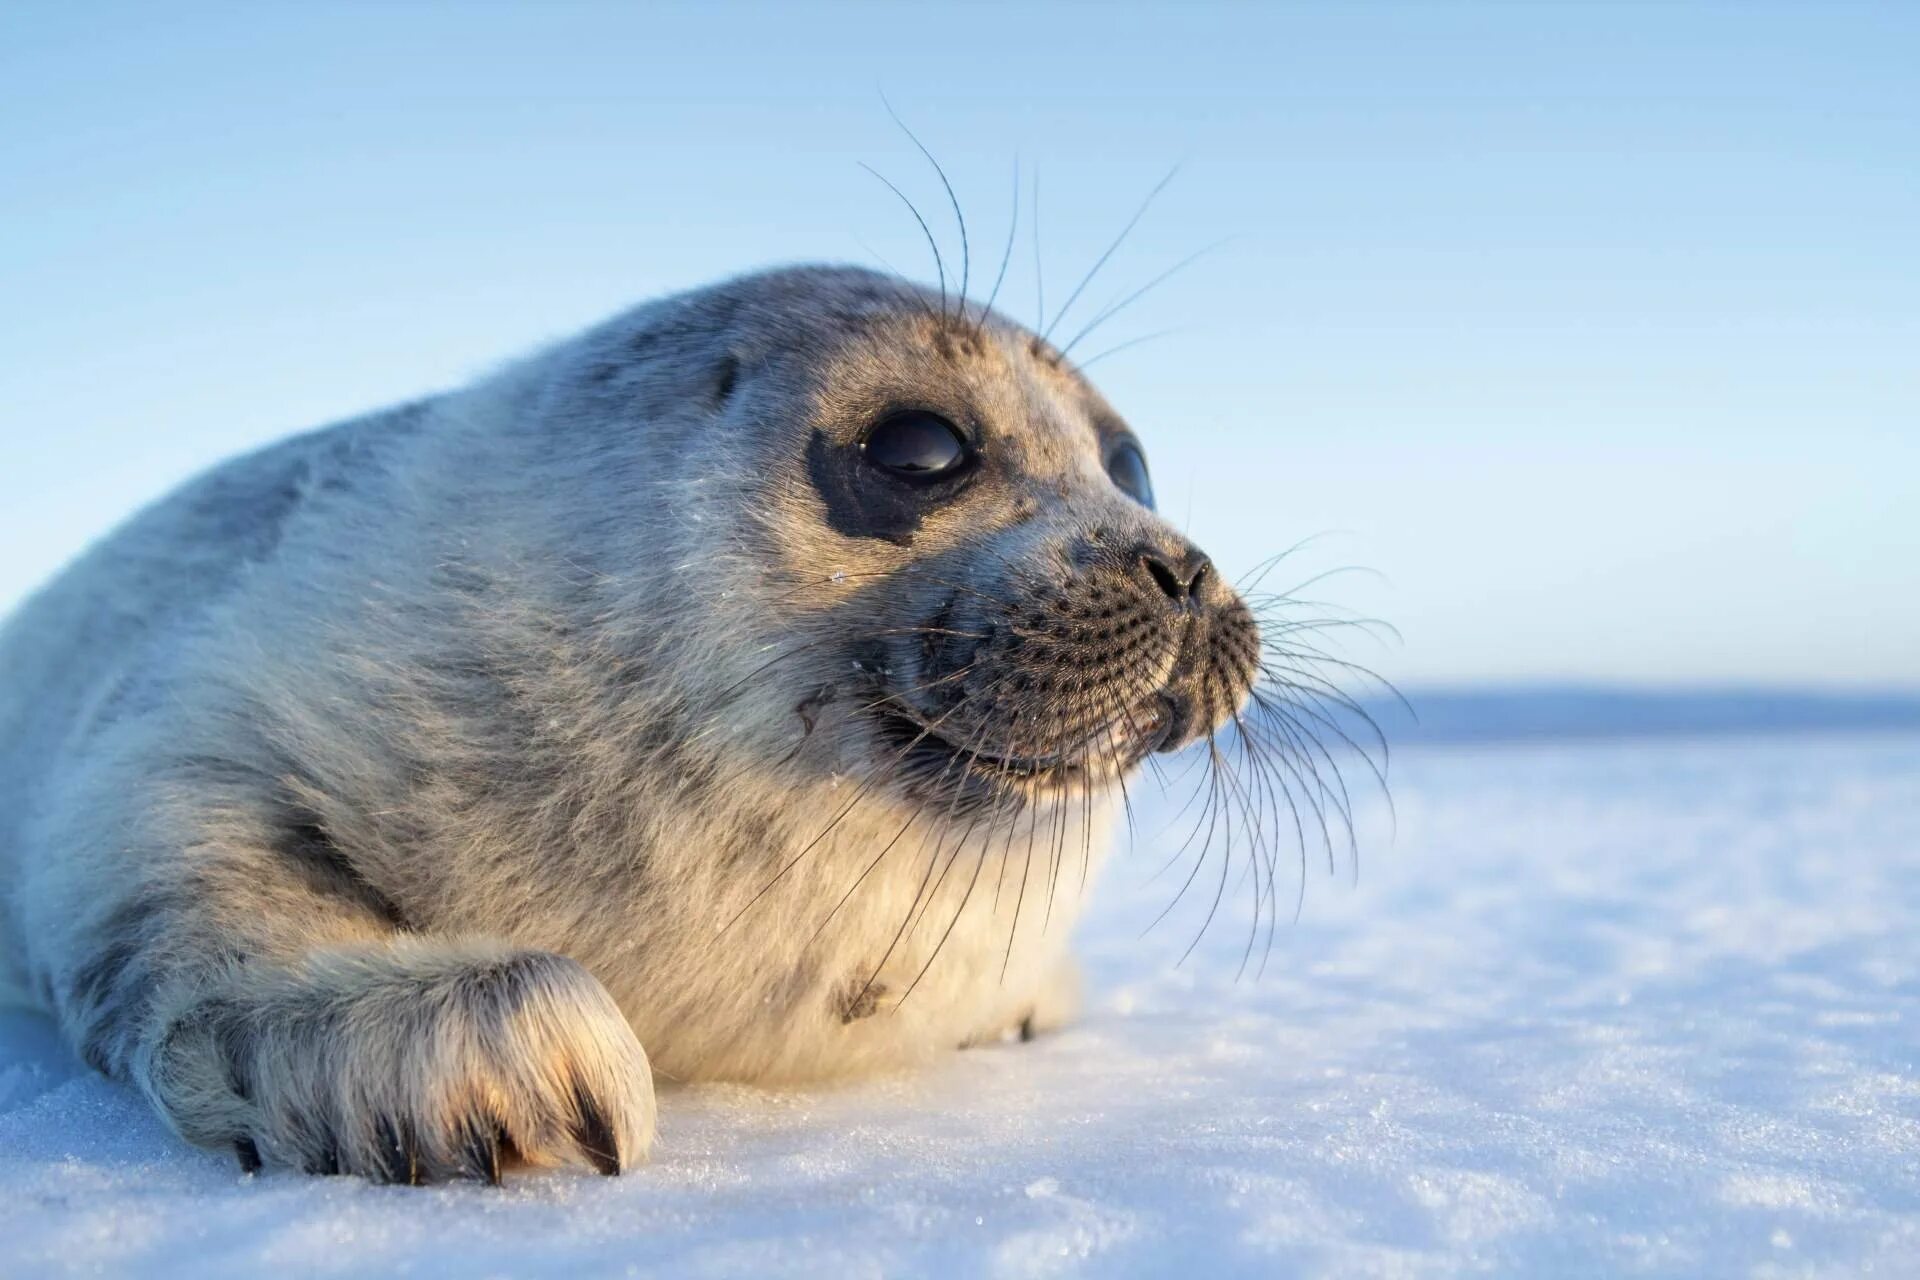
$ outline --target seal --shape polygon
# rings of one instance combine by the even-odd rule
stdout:
[[[893,1068],[969,1042],[1056,1026],[1073,1005],[1066,935],[1105,847],[1120,784],[1144,759],[1207,735],[1245,704],[1260,668],[1260,623],[1205,555],[1156,513],[1141,443],[1083,375],[1043,339],[995,312],[862,268],[802,267],[763,272],[645,305],[459,390],[300,436],[217,467],[138,514],[26,602],[0,633],[0,869],[8,969],[91,1065],[138,1088],[182,1138],[263,1163],[398,1182],[499,1178],[503,1166],[578,1164],[612,1174],[646,1157],[656,1121],[653,1079],[787,1082]]]

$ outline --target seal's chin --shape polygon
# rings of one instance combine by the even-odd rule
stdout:
[[[926,720],[897,702],[882,703],[873,713],[881,752],[913,790],[941,800],[986,786],[998,791],[1041,792],[1070,790],[1115,781],[1156,749],[1173,726],[1174,713],[1165,700],[1155,696],[1117,723],[1065,749],[1036,753],[959,740],[943,733],[939,719]]]

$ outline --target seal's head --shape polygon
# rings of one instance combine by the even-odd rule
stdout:
[[[901,798],[957,809],[1025,805],[1107,787],[1152,752],[1173,750],[1211,731],[1244,703],[1259,667],[1259,631],[1247,607],[1205,554],[1156,512],[1142,443],[1092,385],[1041,338],[998,315],[881,274],[848,268],[795,268],[752,276],[646,308],[607,327],[576,352],[564,422],[596,421],[648,436],[646,449],[623,449],[617,437],[597,447],[585,482],[622,491],[573,509],[637,526],[631,544],[592,537],[624,580],[645,579],[648,598],[635,614],[677,621],[661,635],[642,628],[642,644],[705,646],[704,661],[670,663],[695,719],[753,703],[769,714],[731,713],[732,739],[804,773],[866,776]]]

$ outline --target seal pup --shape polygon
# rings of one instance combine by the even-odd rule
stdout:
[[[1074,985],[1064,944],[1129,770],[1234,718],[1261,668],[1259,623],[1205,555],[1155,512],[1143,449],[1122,418],[1054,347],[1001,315],[862,268],[774,269],[650,303],[459,390],[297,437],[217,467],[138,514],[27,601],[0,632],[0,874],[7,966],[92,1066],[139,1089],[181,1137],[262,1163],[396,1182],[499,1178],[502,1166],[579,1164],[612,1174],[646,1157],[655,1124],[654,1078],[785,1082],[871,1071],[1068,1016]]]

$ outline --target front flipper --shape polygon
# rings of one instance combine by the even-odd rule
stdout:
[[[294,964],[247,964],[178,997],[154,1019],[152,1038],[136,1053],[134,1076],[173,1126],[192,1142],[231,1149],[246,1172],[274,1163],[316,1174],[353,1174],[377,1182],[414,1184],[458,1180],[498,1183],[505,1167],[575,1165],[614,1175],[645,1159],[654,1129],[655,1103],[647,1056],[611,998],[585,969],[563,956],[476,944],[407,939],[385,945],[317,952]]]

